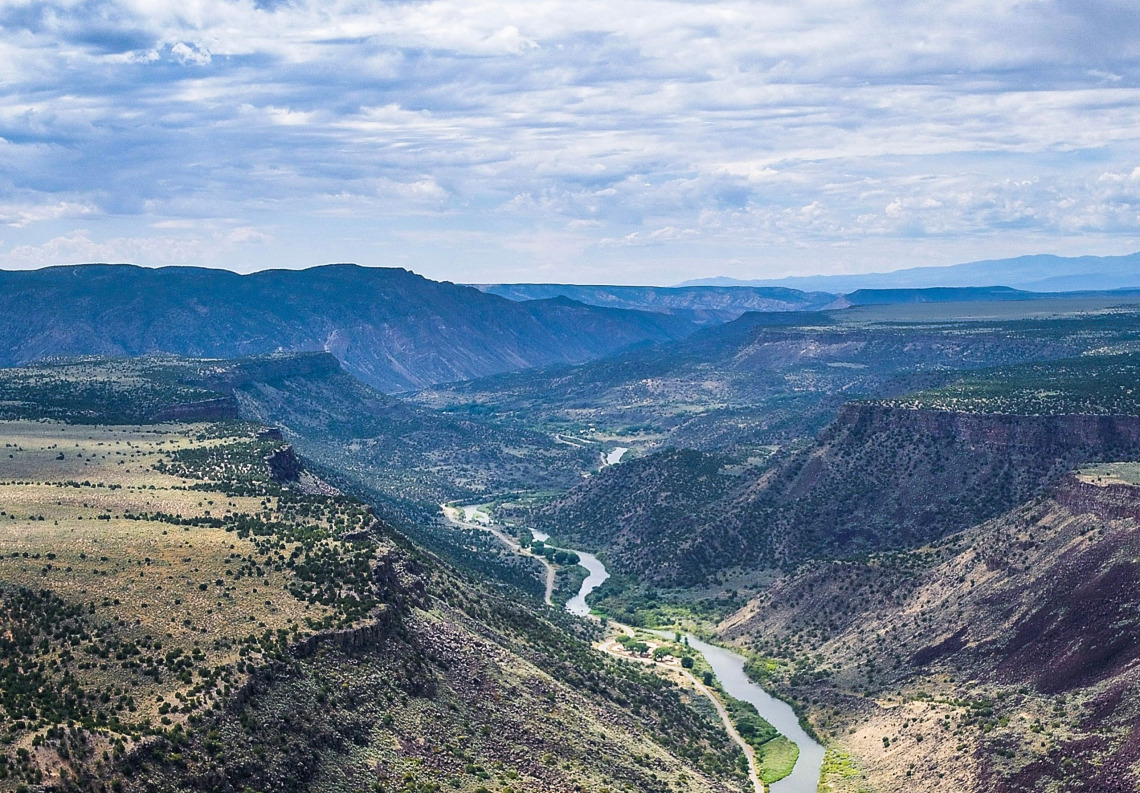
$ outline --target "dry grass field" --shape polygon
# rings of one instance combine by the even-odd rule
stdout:
[[[156,730],[179,730],[188,720],[221,702],[243,683],[245,664],[259,662],[310,631],[349,620],[357,614],[322,591],[316,559],[348,559],[354,552],[333,536],[343,529],[360,527],[368,517],[362,509],[319,498],[298,498],[268,483],[258,495],[235,495],[235,489],[257,493],[257,487],[235,486],[231,470],[219,467],[217,487],[199,477],[209,475],[208,461],[260,452],[247,436],[216,437],[201,425],[117,427],[81,426],[35,422],[5,422],[0,427],[0,639],[7,668],[0,719],[0,788],[47,782],[96,770],[111,756]],[[284,536],[273,528],[283,520],[291,526]],[[81,725],[85,730],[60,730],[60,724]]]
[[[1140,463],[1132,462],[1116,462],[1085,466],[1080,469],[1078,477],[1081,481],[1098,485],[1140,485]]]

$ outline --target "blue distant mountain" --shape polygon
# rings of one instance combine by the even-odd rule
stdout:
[[[944,287],[986,287],[1003,286],[1025,291],[1054,292],[1109,290],[1140,287],[1140,252],[1122,256],[1087,256],[1068,258],[1051,255],[1032,255],[1008,259],[980,261],[948,266],[919,267],[855,275],[834,275],[798,276],[776,279],[742,280],[723,277],[717,277],[687,281],[679,286],[783,287],[807,291],[818,291],[847,294],[863,289],[894,289]]]
[[[931,287],[916,289],[861,289],[844,296],[844,301],[851,306],[872,305],[892,305],[912,303],[987,302],[1036,300],[1042,298],[1043,294],[1004,287]]]
[[[567,298],[589,305],[613,308],[654,311],[671,315],[704,325],[730,321],[747,312],[760,311],[767,312],[810,311],[834,306],[837,295],[824,292],[811,292],[779,287],[719,287],[715,286],[671,287],[522,283],[518,284],[487,284],[473,285],[482,291],[517,301],[527,301],[560,298]]]
[[[231,358],[285,351],[329,351],[353,374],[377,389],[392,392],[549,364],[584,362],[629,346],[678,339],[698,328],[686,319],[660,313],[585,305],[565,298],[516,302],[452,283],[432,281],[403,269],[332,265],[299,270],[272,270],[246,275],[220,270],[184,267],[150,269],[127,265],[88,264],[23,271],[0,271],[0,366],[15,366],[49,357],[89,355],[128,357],[157,353],[202,357]]]

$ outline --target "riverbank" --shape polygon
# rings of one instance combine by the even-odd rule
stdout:
[[[772,758],[769,772],[774,782],[765,786],[762,758],[740,732],[724,700],[716,690],[683,665],[680,656],[659,654],[655,645],[648,645],[647,655],[631,653],[616,636],[634,636],[635,628],[606,620],[613,633],[595,645],[598,650],[623,660],[650,665],[707,698],[713,705],[731,739],[740,746],[748,760],[749,776],[756,793],[816,793],[826,750],[805,731],[791,705],[773,696],[749,678],[744,671],[746,659],[733,651],[709,643],[691,634],[685,636],[687,646],[700,654],[721,689],[730,697],[752,706],[763,720],[769,723],[790,745],[778,750],[798,751],[789,774],[777,779],[784,769],[776,770],[788,757]],[[586,618],[591,617],[591,610],[585,598],[610,577],[604,564],[591,553],[575,551],[587,573],[577,594],[567,602],[565,608],[569,613]],[[445,514],[453,524],[465,528],[489,531],[518,553],[530,554],[514,538],[495,528],[490,522],[477,524],[464,522],[468,508],[444,507]],[[551,604],[550,593],[553,587],[554,569],[543,557],[535,556],[545,562],[549,571],[546,603]],[[532,537],[543,542],[549,541],[549,534],[532,529]]]
[[[454,526],[463,529],[489,532],[514,552],[536,559],[545,567],[545,580],[544,601],[546,605],[553,605],[552,601],[556,572],[554,566],[545,557],[530,553],[524,549],[517,539],[496,528],[488,519],[474,522],[477,517],[486,513],[478,511],[478,506],[468,506],[456,507],[445,505],[440,505],[445,518]]]

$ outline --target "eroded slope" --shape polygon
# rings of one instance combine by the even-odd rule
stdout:
[[[948,786],[975,791],[1126,791],[1140,786],[1140,737],[1136,730],[1140,666],[1140,571],[1135,560],[1140,549],[1140,487],[1106,480],[1101,474],[1066,478],[1051,497],[1032,502],[997,519],[920,550],[855,562],[817,563],[783,579],[720,626],[721,634],[774,661],[756,663],[753,670],[805,705],[812,724],[835,748],[829,790],[847,790],[868,782],[874,790],[939,790]]]

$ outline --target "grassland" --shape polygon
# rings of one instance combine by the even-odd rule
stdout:
[[[850,754],[834,746],[828,748],[824,758],[819,785],[819,793],[866,793],[870,789],[864,785],[865,780],[857,764]]]
[[[961,412],[1026,415],[1140,415],[1140,356],[1135,352],[1108,355],[1094,354],[1063,360],[983,370],[970,373],[942,387],[887,401],[890,405]]]
[[[182,359],[150,358],[137,362],[115,361],[102,358],[82,358],[0,371],[0,418],[54,419],[77,423],[113,423],[146,422],[170,406],[218,400],[224,396],[200,383],[187,382],[187,365]]]
[[[357,562],[361,551],[335,538],[346,530],[363,528],[372,519],[358,503],[292,494],[271,481],[238,483],[233,474],[241,461],[258,460],[271,443],[209,430],[206,426],[100,427],[42,422],[3,422],[0,431],[4,452],[0,490],[0,584],[7,667],[0,721],[2,787],[99,777],[129,745],[156,734],[180,732],[245,683],[245,672],[318,629],[347,624],[373,608],[350,576],[331,593],[325,577]],[[202,468],[206,460],[226,460],[230,467]]]
[[[1120,484],[1133,486],[1140,485],[1140,463],[1132,462],[1119,462],[1117,463],[1108,463],[1085,466],[1080,469],[1077,475],[1079,479],[1093,484],[1104,485]]]
[[[799,747],[787,738],[779,734],[773,726],[760,716],[756,708],[749,703],[733,698],[721,689],[717,691],[725,703],[739,734],[754,749],[760,777],[765,784],[770,784],[786,777],[791,773],[799,756]]]

